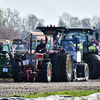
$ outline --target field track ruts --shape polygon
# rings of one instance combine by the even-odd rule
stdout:
[[[12,81],[7,80],[3,81],[0,82],[0,95],[2,96],[6,95],[5,96],[13,94],[13,95],[20,94],[27,94],[31,93],[34,94],[42,92],[47,92],[58,91],[73,90],[96,90],[100,89],[100,79],[96,80],[90,80],[86,82],[85,81],[73,82],[58,82],[42,83],[36,82],[30,83],[32,82],[27,82],[15,83]]]

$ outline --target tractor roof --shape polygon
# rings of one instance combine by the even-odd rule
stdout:
[[[92,28],[88,27],[73,27],[69,28],[66,28],[66,30],[92,30]]]
[[[42,31],[45,35],[50,35],[48,36],[53,35],[57,34],[55,35],[57,35],[59,31],[61,33],[62,32],[67,28],[65,27],[56,27],[54,26],[53,28],[51,24],[49,28],[48,26],[46,27],[39,27],[35,28],[38,29]]]
[[[21,39],[13,39],[13,44],[23,43],[23,44],[27,42]]]
[[[65,28],[67,29],[63,32],[74,30],[79,30],[84,32],[85,31],[89,32],[90,35],[92,35],[93,31],[93,29],[88,27],[79,27],[75,28]]]
[[[22,39],[13,39],[13,42],[22,42]]]

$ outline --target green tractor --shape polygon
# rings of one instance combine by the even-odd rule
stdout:
[[[95,45],[94,47],[93,44],[90,39],[90,36],[94,34],[95,30],[91,28],[66,28],[65,33],[64,31],[63,39],[67,40],[70,39],[74,39],[75,41],[75,38],[78,42],[78,48],[82,53],[82,61],[88,64],[89,68],[89,78],[92,79],[98,79],[100,76],[100,58],[98,54],[98,50]]]
[[[10,43],[3,41],[1,41],[0,44],[0,78],[12,78],[12,67],[14,55],[13,54],[13,47],[11,43],[9,42]]]
[[[26,45],[26,41],[25,41],[22,39],[13,39],[13,43],[12,44],[14,48],[14,58],[19,58],[24,59],[26,51],[28,51],[28,46]]]

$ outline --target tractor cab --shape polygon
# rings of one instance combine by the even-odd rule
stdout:
[[[78,47],[80,47],[81,46],[82,48],[79,49],[84,49],[82,50],[83,54],[87,53],[89,51],[91,52],[93,50],[95,52],[95,47],[92,46],[92,44],[91,44],[90,35],[93,34],[93,30],[91,28],[66,28],[65,32],[64,33],[65,34],[64,36],[63,39],[68,40],[69,39],[77,40],[78,41]],[[91,50],[91,49],[93,49]]]
[[[8,53],[12,52],[13,54],[13,46],[10,40],[0,40],[0,53],[2,53],[2,51],[6,51]]]
[[[14,53],[23,52],[25,53],[28,49],[25,41],[21,39],[13,39],[13,44],[12,42],[14,49]]]

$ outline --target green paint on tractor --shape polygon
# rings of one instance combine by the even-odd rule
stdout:
[[[12,66],[11,65],[7,65],[6,62],[6,55],[4,54],[0,54],[0,78],[8,78],[12,77]]]
[[[6,60],[6,56],[4,54],[0,54],[0,65],[1,65],[5,64]]]

